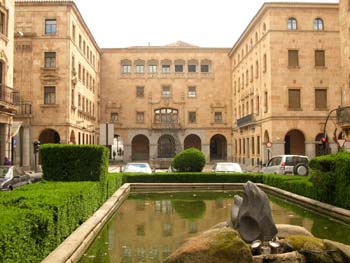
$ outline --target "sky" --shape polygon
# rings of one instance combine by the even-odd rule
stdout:
[[[122,48],[132,46],[148,46],[146,45],[159,46],[166,45],[178,41],[183,41],[195,45],[203,47],[225,47],[229,48],[233,46],[249,23],[264,3],[264,0],[247,0],[243,1],[231,0],[101,0],[97,1],[89,0],[74,0],[84,19],[98,44],[102,48]],[[329,0],[325,1],[321,0],[292,1],[294,2],[320,2],[337,3],[339,0]],[[269,2],[291,2],[292,0],[287,1],[281,0],[269,0]]]

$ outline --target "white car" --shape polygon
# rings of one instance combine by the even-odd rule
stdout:
[[[241,173],[244,171],[241,168],[240,164],[231,162],[219,162],[214,165],[212,170],[214,171],[212,172],[227,172],[225,173],[234,172]]]
[[[123,173],[144,173],[151,174],[152,172],[152,170],[149,164],[148,163],[144,163],[140,162],[138,163],[134,162],[136,163],[127,163],[123,170]]]
[[[308,164],[309,160],[307,156],[299,155],[278,155],[280,156],[275,156],[270,159],[266,166],[262,168],[262,172],[264,173],[271,174],[279,174],[286,175],[286,174],[306,176],[308,175]]]
[[[14,166],[0,166],[0,190],[12,190],[15,188],[23,185],[32,183],[32,180],[30,176],[22,171],[22,170]]]

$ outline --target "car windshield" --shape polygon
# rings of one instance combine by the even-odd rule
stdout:
[[[240,166],[238,164],[234,163],[228,163],[224,164],[217,164],[216,169],[218,171],[231,171],[240,172],[242,171]]]
[[[8,173],[10,167],[0,167],[0,178],[5,178]]]
[[[148,172],[150,169],[148,164],[140,163],[133,163],[135,164],[130,164],[126,165],[124,172]]]

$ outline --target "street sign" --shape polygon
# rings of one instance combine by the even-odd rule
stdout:
[[[271,148],[272,147],[272,143],[271,142],[267,142],[266,145],[267,148]]]

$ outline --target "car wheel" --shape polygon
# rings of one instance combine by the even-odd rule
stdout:
[[[8,188],[9,191],[12,191],[13,190],[13,186],[11,185],[9,185]]]
[[[306,165],[302,164],[299,164],[295,166],[294,169],[294,174],[302,176],[307,176],[309,171],[308,172],[308,167]]]

